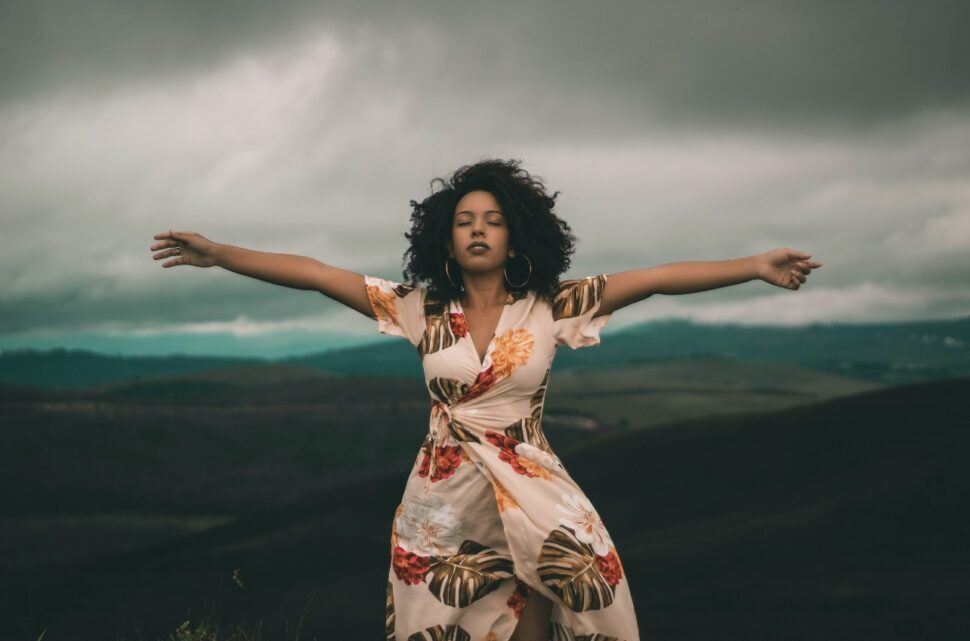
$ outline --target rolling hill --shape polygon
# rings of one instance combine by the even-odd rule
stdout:
[[[970,378],[877,389],[753,415],[711,416],[600,436],[562,456],[567,468],[597,507],[613,537],[632,585],[643,639],[818,639],[822,638],[963,639],[970,631],[965,578],[970,567],[967,509],[970,485],[965,469],[970,450]],[[292,627],[312,594],[304,638],[354,638],[382,634],[390,523],[407,472],[396,471],[250,512],[204,530],[72,564],[7,574],[7,607],[0,632],[6,638],[34,638],[45,625],[48,639],[158,638],[169,634],[183,619],[200,619],[213,606],[223,623],[264,621],[263,638],[282,638],[286,621]],[[236,571],[245,588],[233,582]]]

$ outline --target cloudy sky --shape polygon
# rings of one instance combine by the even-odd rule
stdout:
[[[378,339],[376,323],[319,294],[275,286],[219,269],[161,268],[148,249],[155,233],[169,228],[196,231],[215,241],[269,251],[302,254],[358,272],[400,279],[411,200],[428,196],[430,180],[483,157],[516,158],[560,193],[558,210],[580,239],[568,278],[682,261],[735,259],[783,246],[806,251],[825,264],[796,292],[757,282],[686,296],[655,296],[614,313],[608,330],[658,318],[779,325],[945,318],[970,315],[970,3],[956,1],[665,1],[609,3],[568,0],[473,3],[398,0],[391,2],[199,2],[96,0],[87,2],[4,0],[0,11],[0,347],[84,347],[112,353],[208,353],[274,356]]]

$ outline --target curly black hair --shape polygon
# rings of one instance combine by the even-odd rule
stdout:
[[[458,168],[449,179],[433,178],[430,183],[432,194],[419,203],[412,199],[411,231],[404,236],[411,242],[404,255],[405,262],[404,279],[409,282],[428,281],[428,298],[448,300],[458,297],[461,291],[450,282],[444,269],[448,257],[446,245],[451,236],[454,211],[461,198],[469,192],[481,190],[491,193],[501,207],[509,228],[509,242],[516,255],[508,265],[509,279],[516,283],[525,281],[521,287],[507,286],[510,291],[520,295],[531,290],[539,297],[551,302],[560,275],[567,270],[577,240],[566,222],[557,217],[553,210],[558,192],[548,195],[540,177],[531,175],[519,166],[520,160],[484,159],[476,163]],[[461,274],[454,260],[449,269],[453,279],[460,285]],[[523,254],[527,256],[532,266],[531,277],[527,261],[518,257]],[[434,192],[435,182],[441,183],[442,189]]]

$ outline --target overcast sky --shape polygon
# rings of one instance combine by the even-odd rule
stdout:
[[[755,282],[688,296],[654,296],[615,313],[606,330],[659,318],[780,325],[946,318],[970,315],[970,4],[964,1],[576,2],[334,2],[4,1],[0,6],[0,348],[69,346],[128,353],[173,352],[280,355],[376,338],[376,323],[314,292],[285,289],[218,269],[161,268],[148,249],[156,232],[170,228],[196,231],[213,240],[268,251],[302,254],[355,271],[400,280],[411,201],[429,195],[429,180],[484,157],[516,158],[560,193],[558,210],[580,239],[568,278],[690,260],[723,260],[786,246],[807,252],[824,263],[797,292]]]

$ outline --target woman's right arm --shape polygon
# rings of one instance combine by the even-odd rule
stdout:
[[[176,257],[162,266],[192,265],[206,267],[215,265],[236,273],[279,285],[302,290],[315,290],[371,318],[375,317],[366,292],[364,275],[329,265],[315,259],[299,255],[265,252],[225,244],[215,243],[196,233],[180,231],[156,234],[155,238],[162,241],[151,246],[151,250],[165,249],[155,256],[155,260],[172,256]]]

